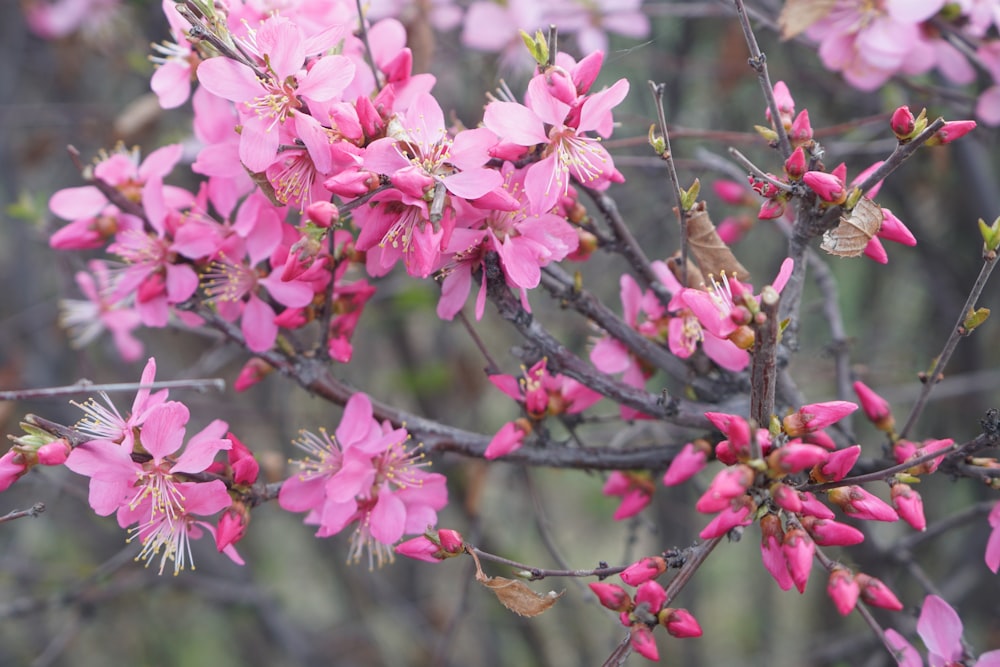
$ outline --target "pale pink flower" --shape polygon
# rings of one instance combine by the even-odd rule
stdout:
[[[158,97],[161,108],[170,109],[181,106],[190,96],[191,83],[199,58],[186,37],[187,25],[178,12],[176,3],[172,0],[162,0],[162,10],[169,24],[173,42],[163,42],[151,45],[156,54],[149,57],[157,66],[151,77],[151,88]]]
[[[84,417],[76,423],[75,429],[98,440],[104,440],[119,444],[126,453],[131,453],[134,448],[134,439],[135,429],[142,426],[152,410],[166,401],[169,392],[165,388],[153,394],[148,386],[144,386],[137,391],[127,417],[123,417],[105,392],[98,393],[106,405],[101,405],[92,397],[82,404],[72,403],[85,412]],[[139,385],[149,385],[155,380],[156,366],[155,358],[149,357],[139,380]]]
[[[111,333],[116,347],[123,360],[135,361],[142,355],[143,345],[132,333],[141,323],[141,317],[126,300],[113,299],[114,285],[110,270],[104,262],[93,260],[88,264],[89,272],[81,271],[75,275],[75,281],[87,300],[65,299],[60,301],[59,325],[68,330],[72,347],[83,347],[89,344],[105,331]]]

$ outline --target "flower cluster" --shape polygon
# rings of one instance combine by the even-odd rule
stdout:
[[[283,483],[277,499],[281,508],[294,512],[307,512],[305,523],[318,526],[317,536],[324,537],[336,534],[354,524],[349,558],[357,563],[367,549],[369,567],[393,561],[392,547],[403,535],[422,533],[437,522],[437,511],[448,502],[444,475],[423,470],[429,464],[419,447],[410,447],[408,432],[374,420],[371,402],[365,394],[357,393],[347,402],[343,416],[332,438],[324,429],[318,434],[304,430],[294,444],[307,453],[305,458],[293,461],[299,470]]]

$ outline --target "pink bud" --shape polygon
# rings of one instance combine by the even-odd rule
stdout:
[[[617,612],[626,612],[631,610],[633,606],[632,599],[625,590],[614,584],[599,582],[593,582],[588,584],[590,588],[598,598],[602,606]]]
[[[571,75],[579,95],[585,95],[590,89],[600,72],[603,62],[603,53],[599,51],[595,51],[580,59],[576,64],[576,66],[571,68]]]
[[[800,593],[804,592],[810,573],[816,545],[806,532],[798,528],[794,528],[786,532],[782,546],[782,551],[785,557],[791,577],[797,589]]]
[[[813,133],[807,109],[803,109],[796,117],[789,130],[789,138],[792,144],[800,144],[810,141],[813,137]]]
[[[747,216],[736,217],[732,216],[728,216],[719,223],[717,228],[717,232],[721,240],[728,245],[732,245],[738,242],[753,226],[753,222]]]
[[[238,392],[246,391],[247,389],[263,380],[274,369],[266,362],[259,358],[253,357],[244,365],[234,383],[234,389]]]
[[[701,627],[693,615],[685,609],[676,609],[668,608],[661,610],[658,616],[659,623],[665,627],[670,635],[679,638],[689,638],[702,636],[703,632]]]
[[[755,474],[752,468],[742,464],[723,469],[719,471],[704,494],[700,497],[696,504],[697,511],[705,513],[714,513],[728,507],[732,499],[743,495],[753,482]]]
[[[621,496],[622,500],[615,512],[613,518],[617,521],[635,516],[651,502],[654,489],[653,481],[646,472],[632,471],[626,472],[614,471],[609,477],[602,490],[605,495]]]
[[[803,508],[801,498],[798,491],[780,482],[775,482],[770,489],[771,496],[777,506],[782,509],[797,514],[801,512]]]
[[[897,521],[899,517],[892,507],[860,486],[852,486],[833,488],[828,493],[829,500],[839,506],[847,515],[858,519],[891,522]]]
[[[65,462],[72,450],[68,442],[62,439],[59,439],[41,446],[37,451],[38,462],[43,465],[51,466],[60,465]]]
[[[917,445],[911,441],[905,440],[900,440],[893,444],[893,456],[897,463],[902,463],[915,456],[917,449]]]
[[[853,403],[845,401],[831,401],[802,406],[798,412],[784,418],[782,422],[786,434],[792,437],[798,437],[810,432],[822,429],[838,421],[843,417],[855,411],[858,406]]]
[[[465,548],[464,538],[458,531],[451,529],[439,529],[437,533],[441,548],[445,552],[452,554],[459,554],[464,552]]]
[[[912,139],[915,128],[915,118],[908,106],[901,106],[893,112],[890,123],[890,127],[897,138],[901,141]]]
[[[760,520],[760,524],[762,536],[761,545],[761,556],[763,565],[776,581],[782,590],[788,590],[794,585],[782,547],[785,534],[782,528],[780,519],[775,513],[767,513]]]
[[[365,134],[370,140],[379,135],[385,127],[385,122],[372,101],[367,95],[359,95],[355,103],[358,119]]]
[[[880,160],[873,163],[868,167],[857,174],[851,182],[851,187],[859,186],[885,162]],[[874,200],[882,185],[884,180],[879,180],[864,193],[868,197]]]
[[[216,530],[215,535],[217,549],[220,553],[240,540],[241,540],[245,533],[249,517],[249,513],[245,511],[242,512],[237,509],[229,509],[220,516]]]
[[[720,179],[713,182],[713,190],[718,197],[725,203],[733,205],[741,205],[745,203],[748,193],[745,186],[735,181]]]
[[[795,109],[795,103],[786,84],[782,81],[777,81],[773,87],[776,105],[778,109],[781,123],[787,128],[791,122]],[[775,122],[771,117],[770,107],[765,110],[765,115],[768,121]]]
[[[24,456],[14,449],[9,449],[0,459],[0,492],[8,489],[13,483],[27,472],[27,467],[24,461]]]
[[[903,609],[903,605],[885,584],[878,579],[862,573],[859,573],[855,578],[861,590],[861,599],[871,605],[890,610],[898,611]]]
[[[343,170],[328,178],[324,182],[324,187],[331,192],[342,197],[358,197],[371,191],[379,185],[379,176],[373,172],[362,170]]]
[[[803,176],[802,180],[823,200],[829,203],[840,205],[846,201],[847,193],[846,188],[842,180],[831,174],[825,172],[815,171],[808,171]]]
[[[884,246],[878,236],[870,238],[866,245],[863,254],[870,259],[884,265],[888,263],[888,255]]]
[[[337,219],[339,215],[337,207],[329,201],[320,200],[315,201],[306,208],[305,212],[307,219],[319,227],[324,228],[329,228]]]
[[[738,456],[749,454],[749,446],[751,434],[749,424],[740,416],[723,413],[706,412],[705,416],[727,437],[730,449]]]
[[[860,587],[851,572],[845,568],[839,567],[832,571],[828,580],[827,592],[833,601],[839,613],[846,616],[855,608],[860,592]]]
[[[803,435],[802,438],[805,442],[819,446],[830,451],[833,451],[837,449],[837,443],[824,431],[820,430],[818,431],[814,431]]]
[[[854,390],[858,397],[862,408],[869,420],[878,426],[882,430],[886,430],[880,425],[892,419],[891,410],[887,401],[862,382],[856,381],[853,385]]]
[[[807,169],[807,161],[803,147],[799,145],[784,163],[784,170],[789,179],[794,180],[799,180]]]
[[[887,208],[882,207],[883,217],[883,221],[878,233],[878,237],[907,246],[915,246],[917,242],[915,238],[908,228]]]
[[[664,558],[657,556],[652,557],[646,557],[629,566],[624,570],[620,574],[621,579],[627,584],[631,586],[637,586],[647,581],[654,579],[667,570],[667,564]]]
[[[577,100],[577,90],[575,84],[565,71],[559,67],[552,67],[543,74],[546,91],[554,98],[566,104],[571,105]]]
[[[635,598],[635,602],[636,606],[645,605],[648,612],[654,615],[658,613],[666,602],[666,593],[662,586],[654,580],[650,580],[644,582],[637,587]]]
[[[769,468],[776,472],[785,474],[796,473],[826,461],[831,454],[820,446],[791,442],[780,448],[773,451],[767,458]]]
[[[432,541],[426,536],[422,535],[405,541],[398,544],[394,547],[395,552],[406,557],[432,563],[437,563],[442,560],[437,556],[440,550],[440,546]]]
[[[259,470],[259,465],[252,453],[233,433],[229,432],[227,436],[232,445],[227,454],[229,464],[232,471],[233,482],[238,485],[252,485],[257,481]]]
[[[734,501],[725,509],[718,514],[699,534],[700,539],[709,539],[723,536],[735,527],[749,525],[753,519],[751,513],[754,508],[752,501],[747,495],[743,499]]]
[[[491,460],[508,454],[519,449],[522,445],[526,433],[524,426],[521,422],[527,420],[519,420],[514,422],[509,422],[502,426],[500,430],[493,437],[484,453],[486,459]]]
[[[921,496],[907,484],[898,483],[891,486],[891,498],[898,515],[918,531],[926,531],[926,523]]]
[[[818,471],[814,472],[813,477],[819,482],[839,481],[848,475],[852,469],[860,455],[861,451],[860,445],[855,445],[831,453],[828,460],[819,467]]]
[[[663,483],[666,487],[680,484],[693,476],[705,467],[708,453],[693,443],[687,443],[676,455],[664,475]]]
[[[786,209],[786,203],[783,198],[767,199],[762,203],[757,216],[759,220],[771,220],[779,218],[783,215]]]
[[[809,533],[817,545],[824,546],[850,546],[864,542],[864,534],[859,530],[851,526],[828,519],[821,519],[810,516],[802,516],[801,521],[803,526]]]
[[[950,143],[972,131],[976,126],[976,122],[972,120],[963,120],[961,121],[950,121],[945,123],[943,127],[936,132],[925,144],[927,146],[942,145]]]
[[[657,647],[650,628],[643,623],[638,623],[631,626],[630,633],[631,646],[635,652],[654,662],[659,660],[659,655]]]
[[[832,519],[836,516],[833,511],[819,500],[810,492],[805,492],[800,495],[802,505],[802,509],[801,513],[807,516],[823,519]]]

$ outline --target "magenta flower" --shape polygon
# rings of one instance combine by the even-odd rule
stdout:
[[[621,579],[630,586],[638,586],[643,583],[654,579],[667,570],[667,564],[665,559],[659,556],[653,557],[645,557],[627,567],[620,574]]]
[[[1000,569],[1000,501],[992,509],[988,517],[988,522],[992,530],[989,537],[985,553],[985,560],[988,567],[995,573]]]
[[[325,55],[315,58],[306,69],[306,56],[324,53],[334,45],[337,35],[330,31],[320,34],[317,39],[306,39],[298,25],[287,19],[275,16],[264,21],[252,36],[253,43],[246,45],[247,51],[260,55],[261,61],[255,69],[246,64],[223,57],[211,58],[201,63],[197,70],[199,81],[209,92],[236,103],[242,122],[238,155],[245,166],[253,172],[263,172],[276,160],[279,146],[279,128],[287,122],[291,123],[321,171],[326,171],[329,164],[328,141],[326,133],[304,106],[328,102],[340,95],[354,77],[355,65],[349,58],[339,55]]]
[[[600,189],[623,178],[614,166],[612,158],[597,139],[587,136],[587,132],[595,131],[603,137],[608,137],[611,127],[611,109],[623,100],[629,89],[628,81],[621,79],[608,89],[578,99],[571,105],[553,96],[542,75],[537,75],[528,85],[525,106],[514,102],[494,101],[488,105],[484,114],[484,124],[503,140],[525,147],[543,144],[543,159],[530,167],[525,187],[536,211],[550,210],[569,189],[571,177],[585,186]]]
[[[666,486],[674,486],[682,483],[696,474],[705,467],[708,451],[694,443],[686,443],[684,447],[677,453],[665,472],[662,482]]]
[[[788,561],[783,548],[785,533],[781,525],[781,519],[775,513],[769,513],[760,518],[761,536],[761,543],[760,547],[762,562],[765,568],[775,580],[781,589],[786,591],[790,589],[794,584],[789,568]]]
[[[609,476],[601,491],[604,495],[621,497],[621,501],[613,516],[614,520],[619,521],[636,515],[651,502],[654,489],[652,481],[647,473],[614,471]]]
[[[68,330],[73,347],[85,347],[105,331],[111,332],[116,348],[124,361],[135,361],[142,355],[143,345],[132,333],[141,323],[141,317],[127,301],[113,299],[114,285],[110,270],[104,262],[93,260],[88,265],[90,272],[80,271],[75,276],[76,283],[87,300],[64,299],[60,303],[60,326]]]

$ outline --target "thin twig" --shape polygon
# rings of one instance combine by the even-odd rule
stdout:
[[[26,517],[30,517],[34,518],[45,511],[46,507],[44,503],[38,502],[25,510],[18,510],[12,511],[0,517],[0,523],[3,523]]]
[[[930,394],[942,372],[946,366],[955,350],[961,337],[966,333],[963,324],[970,311],[974,308],[985,287],[987,281],[997,262],[997,255],[993,253],[986,256],[978,276],[962,308],[949,336],[930,373],[926,379],[921,392],[904,425],[899,432],[899,438],[905,438],[925,408]]]
[[[168,381],[158,381],[146,384],[138,383],[126,383],[94,384],[87,380],[81,380],[73,385],[35,389],[28,389],[0,391],[0,401],[13,401],[38,398],[50,398],[96,392],[104,392],[108,393],[137,391],[144,389],[192,389],[202,392],[208,389],[225,391],[225,381],[220,378],[180,380]]]
[[[666,166],[668,175],[668,183],[673,195],[676,216],[679,224],[680,268],[681,274],[680,281],[684,287],[688,285],[687,273],[688,257],[688,234],[687,227],[688,223],[682,203],[682,191],[672,153],[663,99],[665,85],[661,83],[657,84],[652,81],[648,81],[655,103],[660,132],[664,142],[664,151],[660,156]]]

